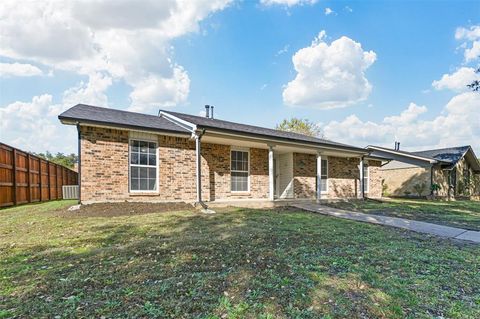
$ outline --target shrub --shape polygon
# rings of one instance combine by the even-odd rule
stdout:
[[[425,191],[427,187],[425,182],[421,183],[418,183],[413,186],[414,191],[416,192],[419,197],[421,197],[424,192]]]
[[[388,187],[388,186],[385,182],[384,184],[384,180],[382,180],[382,196],[389,196]]]

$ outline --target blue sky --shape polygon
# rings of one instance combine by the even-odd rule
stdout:
[[[0,84],[0,140],[26,150],[74,152],[76,148],[75,129],[59,124],[55,115],[78,102],[155,114],[159,108],[197,114],[202,111],[204,104],[213,104],[218,118],[270,127],[290,116],[307,118],[321,125],[327,138],[360,146],[375,144],[392,146],[396,138],[406,150],[469,144],[480,154],[480,95],[465,90],[465,84],[477,77],[474,73],[480,51],[480,4],[476,2],[446,1],[438,2],[390,1],[386,2],[352,1],[273,0],[234,2],[223,0],[179,4],[170,0],[159,5],[105,2],[78,4],[29,4],[29,9],[17,7],[27,5],[13,2],[6,5],[1,13]],[[97,22],[106,15],[110,17],[103,22]]]

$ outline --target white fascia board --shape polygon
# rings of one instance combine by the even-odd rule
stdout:
[[[242,138],[246,140],[253,140],[261,142],[273,147],[277,145],[290,146],[294,145],[308,147],[309,149],[316,150],[320,152],[327,151],[331,150],[350,154],[354,157],[365,156],[369,154],[368,150],[363,151],[347,150],[340,147],[336,147],[333,145],[319,145],[317,146],[306,142],[304,143],[300,141],[299,142],[291,141],[287,141],[280,139],[261,137],[256,137],[244,134],[228,133],[218,130],[212,129],[208,129],[207,134],[229,137],[238,138]]]
[[[406,154],[401,152],[397,152],[397,151],[384,148],[372,146],[371,147],[370,145],[365,148],[367,149],[371,149],[384,152],[393,154],[417,159],[429,162],[430,163],[437,163],[438,161],[423,157],[409,154]]]
[[[177,125],[191,132],[192,132],[192,134],[196,133],[198,127],[194,124],[179,118],[173,115],[163,111],[160,111],[159,116],[164,118]]]

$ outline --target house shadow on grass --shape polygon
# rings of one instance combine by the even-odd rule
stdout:
[[[414,309],[432,314],[443,312],[442,304],[420,305],[413,285],[422,265],[417,259],[435,255],[441,250],[423,252],[422,256],[417,255],[417,249],[425,250],[432,244],[415,237],[412,241],[403,240],[396,232],[381,230],[372,226],[305,213],[267,210],[259,211],[236,209],[228,212],[209,215],[190,213],[178,213],[158,218],[153,214],[140,223],[127,218],[124,223],[114,219],[99,226],[93,222],[88,229],[90,234],[66,239],[64,245],[46,240],[43,244],[19,247],[7,252],[7,258],[2,261],[2,273],[9,283],[0,296],[0,307],[13,316],[24,317],[99,317],[219,318],[225,316],[232,318],[256,317],[301,318],[317,318],[327,314],[333,317],[403,317]],[[461,286],[459,280],[462,276],[449,277],[443,273],[443,278],[423,276],[425,283],[455,289]],[[462,267],[466,265],[446,259],[441,260],[438,267]],[[70,225],[66,221],[63,231],[68,232]],[[394,240],[398,241],[395,245],[387,244]]]

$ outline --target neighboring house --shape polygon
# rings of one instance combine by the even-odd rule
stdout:
[[[422,196],[431,194],[431,184],[437,184],[441,187],[437,194],[439,197],[463,197],[478,196],[480,193],[480,164],[471,147],[466,146],[411,152],[375,146],[368,146],[367,149],[374,155],[392,159],[381,167],[383,181],[384,195],[393,196],[419,196],[415,189],[415,185],[425,184],[425,190]]]
[[[371,197],[381,197],[380,159],[369,157],[368,150],[331,141],[283,131],[213,119],[207,110],[207,117],[195,116],[167,111],[162,111],[156,116],[78,104],[58,116],[62,123],[77,126],[79,137],[79,165],[81,202],[86,203],[110,201],[184,201],[189,202],[247,200],[273,201],[279,199],[319,199]]]

